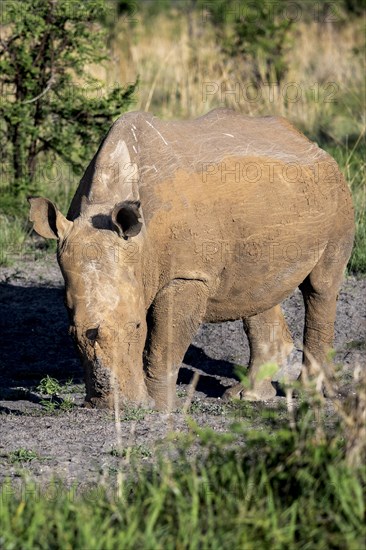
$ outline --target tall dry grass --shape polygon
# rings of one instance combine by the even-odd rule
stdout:
[[[280,87],[263,85],[257,97],[248,77],[250,69],[242,59],[227,58],[215,40],[215,31],[208,21],[203,21],[199,13],[184,17],[173,15],[162,14],[149,21],[138,17],[135,25],[129,28],[125,21],[120,22],[111,51],[111,60],[107,69],[107,78],[109,85],[134,81],[139,75],[140,81],[136,109],[149,110],[165,118],[187,118],[199,116],[215,107],[231,107],[249,115],[274,114],[285,116],[310,134],[315,136],[320,126],[335,139],[340,139],[347,135],[360,135],[364,129],[365,123],[362,106],[364,85],[363,62],[362,50],[364,42],[362,21],[355,20],[341,25],[326,25],[313,21],[308,23],[300,22],[294,27],[286,57],[289,69],[286,78]]]

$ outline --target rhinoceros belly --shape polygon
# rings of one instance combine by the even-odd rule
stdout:
[[[303,251],[296,242],[279,246],[277,251],[278,259],[275,258],[275,248],[272,252],[274,257],[265,258],[257,263],[250,263],[244,258],[242,263],[232,263],[225,266],[220,277],[219,285],[213,296],[208,301],[205,318],[205,322],[219,322],[227,320],[234,320],[255,315],[267,310],[280,303],[293,292],[312,270],[325,247],[310,247]]]

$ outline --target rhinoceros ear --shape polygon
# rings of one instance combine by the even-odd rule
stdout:
[[[72,227],[73,223],[65,218],[61,212],[57,208],[50,200],[40,197],[27,197],[30,204],[30,213],[29,218],[34,224],[34,230],[41,236],[45,238],[60,239],[64,237]]]
[[[112,221],[115,228],[120,236],[126,239],[137,235],[141,231],[142,223],[139,219],[141,215],[139,210],[140,206],[140,201],[125,201],[115,205],[111,214]]]

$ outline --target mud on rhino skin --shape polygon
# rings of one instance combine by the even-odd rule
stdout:
[[[85,371],[86,401],[97,406],[112,406],[116,400],[167,409],[173,408],[177,375],[185,353],[201,323],[241,319],[250,344],[250,389],[245,390],[241,385],[228,389],[228,396],[265,400],[276,394],[270,378],[258,376],[259,366],[270,361],[284,364],[293,346],[280,305],[298,286],[303,294],[305,313],[303,372],[311,375],[314,362],[323,365],[333,342],[336,301],[345,266],[350,256],[354,234],[354,217],[350,192],[334,159],[300,133],[282,117],[247,117],[226,109],[217,109],[193,121],[165,122],[147,113],[135,112],[124,115],[113,124],[87,169],[77,189],[66,219],[51,201],[38,197],[30,198],[30,218],[41,237],[58,239],[57,257],[65,281],[66,303],[70,318],[70,331],[76,342]]]

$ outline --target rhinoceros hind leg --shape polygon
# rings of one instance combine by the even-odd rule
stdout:
[[[224,399],[230,399],[234,398],[263,401],[273,398],[276,394],[276,389],[272,384],[271,375],[263,378],[263,374],[259,377],[261,366],[267,363],[276,363],[279,367],[284,363],[291,352],[293,348],[293,342],[286,322],[279,304],[269,310],[246,319],[243,319],[243,325],[249,341],[250,351],[249,374],[250,387],[246,388],[241,384],[237,384],[227,390],[224,395]]]
[[[303,350],[303,367],[300,379],[304,380],[316,377],[319,373],[319,369],[326,367],[330,360],[329,353],[333,346],[334,334],[334,324],[336,316],[336,302],[343,278],[345,268],[352,249],[352,236],[346,232],[336,245],[331,241],[312,271],[299,287],[303,296],[305,307],[305,320]]]
[[[149,395],[153,398],[157,409],[171,411],[176,407],[176,384],[179,368],[186,352],[203,319],[207,302],[207,289],[202,281],[178,279],[173,281],[158,293],[148,314],[148,334],[145,355],[145,371],[146,383]]]

